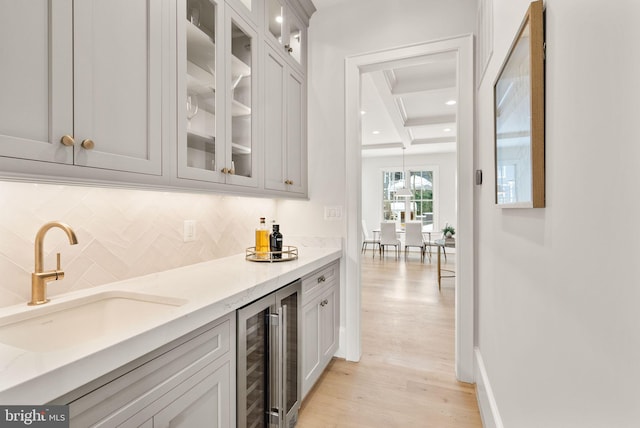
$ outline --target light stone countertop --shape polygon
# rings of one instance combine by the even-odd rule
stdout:
[[[90,296],[100,292],[113,290],[157,295],[186,300],[185,304],[178,307],[165,317],[137,325],[132,325],[123,333],[106,335],[75,345],[49,352],[33,352],[0,343],[0,404],[38,405],[46,403],[87,383],[190,332],[342,257],[342,248],[300,247],[298,260],[275,263],[259,263],[246,261],[243,254],[209,261],[54,297],[47,305],[52,307],[80,297]],[[0,318],[10,315],[27,312],[34,309],[26,304],[0,308]]]

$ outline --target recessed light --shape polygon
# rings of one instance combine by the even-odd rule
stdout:
[[[456,103],[456,101],[454,100],[450,100],[445,103],[445,104],[449,106],[455,105]]]
[[[381,134],[380,133],[380,131],[376,130],[371,133],[375,135]]]
[[[277,16],[276,15],[275,20],[278,23],[282,23],[283,21],[283,17],[281,16]]]
[[[361,110],[360,113],[361,115],[365,115],[366,113],[366,111],[365,110]]]
[[[446,128],[442,131],[446,132],[450,132],[451,130],[451,128]]]

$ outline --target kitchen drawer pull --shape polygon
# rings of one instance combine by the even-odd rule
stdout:
[[[328,299],[325,299],[319,304],[323,307],[327,305],[328,303]]]
[[[326,279],[324,275],[323,275],[319,277],[318,276],[317,281],[319,283],[321,283],[326,281]]]

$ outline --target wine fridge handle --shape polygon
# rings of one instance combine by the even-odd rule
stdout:
[[[286,309],[282,306],[277,309],[278,323],[278,340],[279,344],[277,356],[277,383],[278,387],[277,396],[277,404],[279,416],[279,427],[284,427],[285,421],[285,412],[283,403],[284,377],[283,363],[284,359],[284,345],[283,334],[284,328],[283,313]]]
[[[287,411],[288,411],[287,406],[287,374],[287,345],[288,341],[287,334],[287,325],[288,321],[287,314],[287,305],[282,305],[282,323],[281,321],[282,328],[282,332],[281,336],[282,342],[281,346],[282,351],[281,358],[282,363],[281,367],[282,373],[282,395],[281,404],[283,427],[286,423]]]
[[[280,312],[269,314],[270,321],[269,325],[270,329],[270,333],[269,344],[270,348],[269,369],[270,375],[268,405],[268,428],[277,428],[281,426],[280,395],[280,386],[279,382],[280,374],[280,324]]]

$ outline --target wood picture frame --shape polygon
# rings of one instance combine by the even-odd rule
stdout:
[[[531,3],[494,84],[495,204],[502,208],[541,208],[545,206],[545,126],[544,13],[542,0],[538,0]]]

